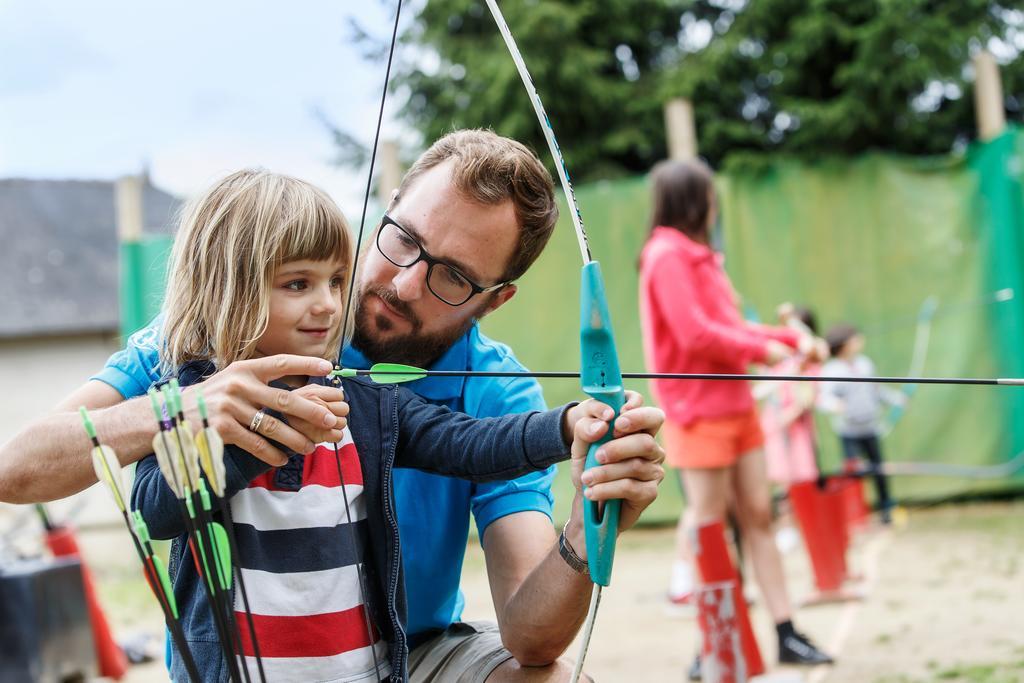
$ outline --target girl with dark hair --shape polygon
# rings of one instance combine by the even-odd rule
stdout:
[[[653,206],[651,233],[640,257],[640,305],[647,367],[653,372],[743,373],[751,363],[774,364],[794,354],[798,347],[809,351],[815,340],[791,329],[750,324],[739,316],[736,294],[723,268],[721,255],[712,249],[710,235],[718,213],[711,169],[698,161],[660,163],[652,172]],[[750,386],[744,382],[696,381],[676,382],[654,380],[651,387],[667,417],[662,431],[668,463],[680,469],[690,509],[681,521],[680,539],[685,541],[687,528],[724,520],[728,509],[734,510],[767,607],[777,626],[780,662],[807,664],[830,662],[830,658],[794,629],[781,561],[772,530],[771,500],[763,451],[764,440]]]

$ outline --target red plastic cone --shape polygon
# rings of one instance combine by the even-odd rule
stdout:
[[[745,674],[750,677],[765,673],[765,667],[751,625],[737,570],[733,564],[725,540],[724,527],[722,522],[715,522],[698,527],[694,548],[698,568],[704,585],[726,582],[732,584],[736,616],[745,663]],[[704,633],[705,639],[711,635]]]
[[[46,542],[53,555],[58,557],[75,556],[82,560],[81,566],[85,597],[88,607],[101,675],[117,680],[122,679],[128,668],[128,662],[123,651],[113,639],[110,626],[98,601],[92,576],[80,554],[78,546],[72,531],[66,527],[54,527],[46,532]]]
[[[835,507],[829,500],[829,493],[820,491],[815,481],[794,483],[789,490],[789,499],[803,536],[805,546],[811,562],[816,587],[820,593],[831,593],[839,590],[845,577],[843,540],[841,534],[845,533],[845,528],[836,529],[836,522],[843,528],[845,523],[841,515],[836,520]]]
[[[735,583],[729,581],[702,585],[695,593],[699,626],[702,634],[701,663],[702,680],[718,683],[743,683],[747,681],[746,666],[737,619],[736,600],[734,593]]]
[[[862,477],[846,477],[847,485],[844,489],[845,512],[848,528],[851,534],[864,528],[870,518],[870,508],[866,501]],[[852,461],[847,464],[846,469],[853,472],[857,465]]]

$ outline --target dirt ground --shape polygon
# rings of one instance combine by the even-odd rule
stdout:
[[[837,656],[837,665],[802,671],[772,667],[771,679],[815,683],[920,683],[930,681],[1001,683],[1024,681],[1024,503],[982,504],[915,510],[899,515],[893,529],[871,529],[858,536],[851,552],[852,569],[863,574],[864,601],[801,609],[797,615],[797,626]],[[605,590],[585,669],[599,682],[681,681],[699,642],[694,616],[668,611],[663,598],[671,555],[672,529],[636,530],[621,537],[611,586]],[[80,539],[100,583],[102,597],[120,635],[150,631],[159,643],[161,627],[157,606],[143,585],[125,533],[120,528],[85,532]],[[467,554],[463,585],[467,595],[467,619],[493,618],[482,555],[474,543]],[[797,544],[784,555],[792,595],[797,599],[810,593],[811,581],[803,546]],[[775,635],[758,597],[752,612],[762,651],[769,663],[775,660]],[[161,663],[135,667],[126,681],[136,683],[167,680]]]

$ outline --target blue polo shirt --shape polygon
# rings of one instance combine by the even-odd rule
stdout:
[[[394,483],[409,609],[408,630],[411,637],[436,629],[443,629],[461,618],[465,599],[459,587],[471,512],[481,539],[490,523],[509,514],[535,510],[551,516],[553,503],[551,487],[556,468],[508,481],[478,484],[407,469],[396,469]],[[533,378],[428,377],[404,385],[429,401],[478,418],[545,409],[540,384]],[[111,385],[126,398],[142,395],[160,375],[158,364],[160,317],[129,338],[126,348],[112,355],[103,370],[92,378]],[[430,369],[457,370],[520,371],[524,369],[507,346],[484,336],[475,323]],[[342,355],[345,367],[368,368],[368,360],[357,350],[349,346]]]

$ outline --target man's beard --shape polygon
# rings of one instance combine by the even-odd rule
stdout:
[[[426,368],[436,361],[459,339],[467,332],[477,319],[476,313],[480,312],[488,302],[482,303],[475,313],[457,327],[430,334],[421,333],[423,324],[408,304],[400,299],[393,290],[381,287],[366,286],[359,291],[355,314],[355,322],[351,344],[372,363],[388,362],[405,364]],[[387,305],[405,318],[413,328],[409,333],[382,338],[384,333],[392,332],[395,323],[384,314],[374,315],[366,308],[366,302],[371,295],[379,296]]]

